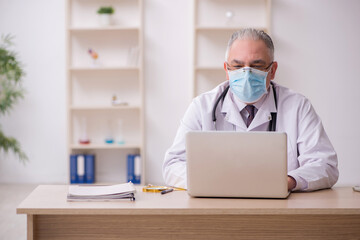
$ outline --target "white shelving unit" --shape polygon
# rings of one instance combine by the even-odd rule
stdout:
[[[128,154],[141,154],[142,164],[141,184],[145,184],[144,134],[144,94],[143,71],[143,0],[67,0],[67,61],[68,151],[69,155],[75,153],[91,153],[96,155],[96,169],[95,176],[96,182],[125,182],[127,173],[126,158]],[[100,26],[97,11],[102,6],[112,6],[116,12],[112,15],[113,20],[111,26]],[[84,130],[84,126],[91,142],[87,144],[80,144],[79,140]],[[114,94],[127,105],[112,106],[112,100]],[[88,52],[89,47],[97,52],[99,56],[96,60],[92,59]],[[115,140],[114,144],[105,144],[105,138],[110,134]],[[124,140],[124,144],[115,143],[120,137]],[[69,158],[66,163],[69,167]]]
[[[247,27],[253,27],[270,33],[271,5],[271,0],[193,0],[193,17],[194,21],[193,26],[193,72],[192,87],[193,97],[210,90],[222,82],[226,80],[226,76],[223,67],[226,48],[228,40],[234,31]]]

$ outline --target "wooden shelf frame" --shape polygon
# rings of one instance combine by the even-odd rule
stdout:
[[[264,25],[255,25],[233,24],[230,26],[224,24],[222,25],[217,23],[214,25],[206,22],[200,23],[200,11],[204,10],[199,8],[205,4],[218,4],[222,7],[229,5],[229,9],[233,9],[230,4],[243,4],[242,1],[224,0],[214,1],[216,0],[193,0],[193,22],[192,20],[193,30],[192,32],[193,36],[193,41],[192,50],[193,54],[192,63],[192,79],[190,85],[192,94],[191,98],[193,98],[205,91],[210,91],[211,89],[199,89],[198,76],[199,73],[203,73],[207,71],[215,71],[217,72],[224,71],[222,64],[217,64],[220,66],[214,66],[214,64],[209,65],[205,64],[199,64],[198,59],[199,61],[199,37],[202,37],[202,39],[206,39],[206,35],[215,36],[222,36],[227,33],[234,32],[237,30],[248,27],[251,27],[263,30],[268,33],[272,32],[271,31],[271,12],[272,0],[264,0],[248,1],[244,1],[244,8],[246,8],[246,4],[261,4],[263,14],[265,14],[264,19],[265,22]],[[219,46],[214,43],[212,43],[221,49],[226,48],[226,43],[222,43],[225,45]],[[207,48],[206,51],[211,51],[211,48]],[[219,85],[223,79],[220,79],[218,83]],[[209,42],[214,41],[214,40],[210,38]],[[224,54],[225,56],[225,49]]]
[[[70,106],[70,109],[73,111],[103,111],[101,110],[109,111],[113,111],[130,110],[135,110],[139,111],[142,109],[141,106],[135,106],[128,105],[124,106]]]
[[[107,27],[70,27],[68,30],[72,32],[89,32],[106,31],[138,31],[142,30],[138,27],[126,26],[111,26]]]
[[[139,67],[131,66],[108,66],[104,67],[70,67],[69,70],[74,72],[79,71],[87,71],[92,72],[101,71],[105,72],[106,71],[139,71],[140,69]]]
[[[99,150],[104,151],[120,150],[123,151],[131,150],[130,153],[136,152],[140,153],[142,162],[141,184],[145,184],[145,172],[146,167],[145,162],[145,138],[144,103],[145,105],[144,94],[143,61],[144,44],[143,43],[143,34],[144,12],[143,0],[134,0],[133,2],[120,0],[112,0],[112,4],[118,6],[124,3],[133,8],[137,15],[135,25],[130,20],[126,23],[122,24],[107,26],[100,26],[95,24],[83,26],[80,24],[73,25],[73,14],[82,13],[82,9],[78,8],[74,13],[74,4],[92,4],[93,8],[96,1],[66,0],[66,47],[67,51],[66,64],[67,92],[67,123],[68,155],[74,152],[84,151],[86,152]],[[101,74],[120,75],[126,72],[137,72],[130,75],[136,77],[137,87],[140,101],[135,103],[138,105],[115,106],[91,105],[73,105],[73,79],[74,75],[83,76],[94,74]],[[136,66],[123,66],[113,65],[96,66],[78,65],[74,66],[72,63],[72,57],[74,53],[72,47],[72,37],[81,36],[85,34],[90,37],[102,34],[115,34],[115,36],[121,36],[122,32],[126,33],[129,32],[137,39],[138,57]],[[130,139],[131,143],[119,144],[108,144],[102,143],[98,144],[94,143],[87,145],[77,144],[73,142],[73,137],[74,129],[73,122],[74,114],[93,114],[99,112],[103,112],[116,113],[115,116],[119,116],[116,112],[120,111],[122,114],[129,110],[132,114],[136,111],[136,118],[134,122],[139,130],[139,138],[137,133],[131,138],[136,138],[135,142]],[[69,162],[69,158],[66,159],[68,174],[68,182],[70,179]],[[122,173],[126,177],[126,169],[122,169]],[[99,0],[98,5],[106,4]],[[99,79],[99,87],[101,87],[101,82]],[[122,79],[118,79],[121,85]],[[97,15],[94,11],[94,18]],[[76,15],[78,18],[83,16]],[[101,164],[100,160],[97,164]],[[131,126],[131,129],[135,126]]]
[[[227,26],[223,27],[216,26],[212,27],[208,26],[204,27],[198,26],[199,27],[195,27],[195,31],[236,31],[245,27],[238,26],[240,27],[231,27]],[[266,31],[268,31],[268,28],[263,28],[265,27],[259,26],[260,27],[253,26],[254,28],[259,29]]]
[[[129,143],[123,144],[114,143],[112,144],[72,144],[71,147],[74,150],[85,150],[108,149],[139,149],[141,148],[141,144],[131,144],[133,143],[127,144]]]

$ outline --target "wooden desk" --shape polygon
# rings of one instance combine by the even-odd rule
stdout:
[[[66,202],[68,186],[62,185],[40,185],[17,208],[17,214],[27,214],[28,234],[28,239],[117,239],[263,239],[360,239],[360,192],[355,192],[350,188],[337,188],[308,193],[292,193],[288,199],[284,200],[262,199],[232,199],[210,198],[191,198],[185,191],[178,191],[162,195],[158,193],[143,193],[139,187],[135,203],[127,200],[119,202]]]

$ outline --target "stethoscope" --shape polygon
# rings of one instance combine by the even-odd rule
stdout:
[[[215,131],[216,129],[216,110],[218,105],[220,101],[224,101],[226,95],[229,89],[229,86],[227,86],[220,96],[218,98],[216,101],[212,111],[212,120],[214,125]],[[277,112],[271,112],[271,118],[269,126],[267,131],[276,131],[276,126]],[[271,82],[270,81],[271,87],[272,85],[274,99],[276,110],[277,108],[277,100],[276,91],[273,83]]]

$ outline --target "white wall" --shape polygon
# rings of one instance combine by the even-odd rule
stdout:
[[[276,57],[279,63],[277,81],[307,96],[310,100],[323,121],[324,127],[338,154],[340,175],[338,185],[349,185],[360,184],[360,161],[359,146],[360,126],[358,122],[360,115],[360,107],[356,104],[360,103],[360,78],[358,72],[360,64],[360,29],[357,25],[360,21],[360,1],[354,0],[341,1],[337,0],[312,1],[276,0],[273,5],[273,34],[276,47]]]
[[[360,130],[357,120],[360,116],[360,109],[357,105],[360,100],[360,79],[357,73],[357,68],[360,64],[360,29],[356,26],[360,21],[360,0],[319,0],[315,1],[273,0],[272,34],[276,49],[276,55],[279,65],[276,81],[301,93],[308,97],[323,120],[324,126],[339,156],[340,177],[338,185],[351,185],[360,184],[359,140]],[[26,98],[15,107],[11,114],[0,121],[5,133],[18,138],[31,161],[24,167],[11,154],[0,160],[0,182],[66,183],[66,125],[65,60],[65,4],[63,0],[50,1],[42,0],[0,0],[0,33],[13,33],[16,37],[16,49],[25,65],[26,76],[25,80]],[[189,102],[190,93],[191,29],[191,0],[145,0],[145,36],[146,128],[147,181],[156,184],[162,184],[161,167],[165,150],[171,145],[180,120]]]
[[[11,154],[7,156],[0,155],[0,182],[65,182],[66,170],[65,158],[67,160],[66,137],[66,131],[65,54],[65,3],[61,0],[54,1],[40,0],[29,1],[23,0],[0,0],[0,33],[12,33],[15,37],[16,49],[23,64],[26,74],[24,81],[24,87],[27,92],[24,100],[14,107],[10,115],[0,121],[2,128],[7,135],[13,136],[19,140],[30,161],[25,167]]]
[[[190,66],[189,61],[192,57],[189,47],[191,46],[191,30],[190,19],[193,15],[189,9],[191,5],[191,1],[171,0],[149,0],[145,2],[144,34],[145,56],[144,63],[146,98],[145,97],[146,113],[146,149],[147,169],[146,174],[148,182],[154,184],[159,184],[163,183],[162,174],[161,169],[165,151],[171,145],[181,118],[187,107],[191,98],[189,80],[192,76],[190,70]]]

